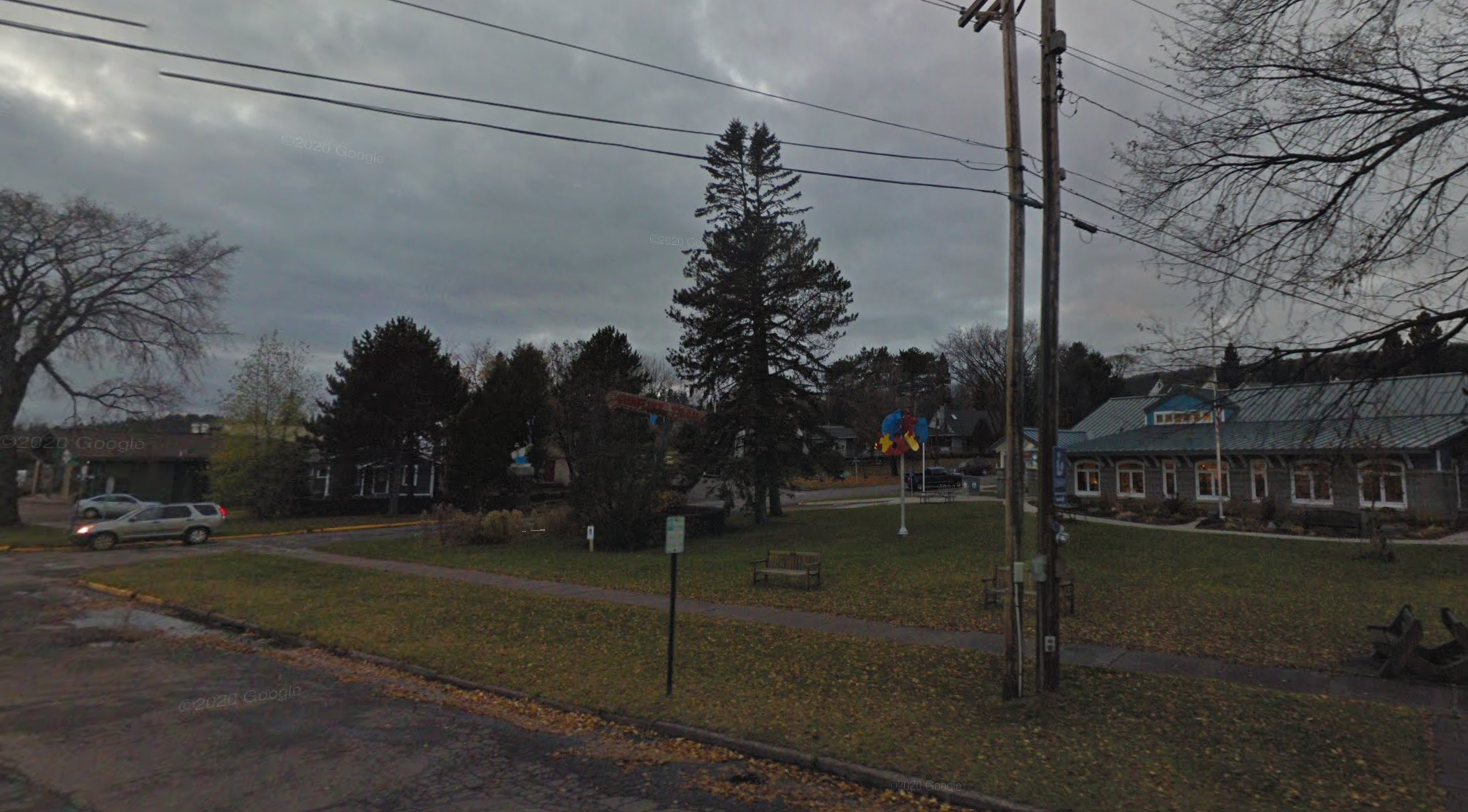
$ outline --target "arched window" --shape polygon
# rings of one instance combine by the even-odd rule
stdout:
[[[1222,493],[1222,498],[1226,499],[1230,497],[1229,478],[1229,464],[1224,462],[1220,474],[1214,461],[1198,463],[1196,469],[1196,498],[1201,501],[1211,501],[1218,500],[1219,496],[1215,491],[1215,482],[1219,483],[1218,488]]]
[[[1330,467],[1327,463],[1312,461],[1296,462],[1292,467],[1294,502],[1305,504],[1333,504]]]
[[[1145,469],[1141,463],[1133,461],[1120,462],[1117,467],[1117,495],[1124,498],[1143,498],[1145,494]]]
[[[1362,507],[1376,507],[1406,509],[1405,478],[1405,467],[1399,463],[1387,461],[1372,461],[1360,465],[1358,478],[1360,485]]]
[[[1094,496],[1100,494],[1099,479],[1100,465],[1094,461],[1080,461],[1075,466],[1075,491],[1077,495],[1089,495]]]

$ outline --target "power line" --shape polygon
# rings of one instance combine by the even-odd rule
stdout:
[[[2,0],[6,2],[48,10],[66,14],[147,29],[147,25],[133,21],[51,5],[31,0]]]
[[[1094,60],[1126,72],[1190,98],[1196,101],[1204,101],[1201,97],[1186,90],[1152,76],[1142,71],[1137,70],[1074,46],[1067,46],[1067,53],[1075,55],[1078,60],[1099,68],[1101,67],[1089,60]],[[1018,32],[1039,43],[1039,35],[1017,26]],[[1156,88],[1147,88],[1152,91]]]
[[[583,46],[415,3],[408,0],[387,0],[390,2],[427,12],[551,44],[703,82],[860,120],[920,133],[979,147],[1003,151],[1002,147],[962,137],[843,110],[705,76]]]
[[[1326,303],[1318,302],[1298,293],[1292,293],[1259,280],[1243,278],[1237,274],[1208,265],[1123,233],[1099,226],[1091,226],[1099,232],[1137,245],[1191,264],[1196,265],[1242,282],[1254,285],[1292,299],[1297,299],[1322,308],[1337,311],[1354,318],[1363,318],[1360,314],[1352,313]],[[1075,216],[1064,212],[1062,216],[1074,222]],[[1397,322],[1393,320],[1388,322],[1376,322],[1386,327]]]
[[[627,127],[719,138],[721,133],[635,122],[497,102],[471,97],[440,93],[399,86],[362,81],[241,61],[152,47],[10,21],[0,20],[1,25],[131,50],[341,84],[437,99]],[[915,155],[791,141],[781,143],[787,146],[879,157],[934,162],[955,163],[975,171],[1003,171],[1003,165],[965,159]]]
[[[612,147],[639,152],[700,161],[707,160],[707,156],[639,146],[617,142],[583,138],[427,114],[312,95],[165,71],[160,71],[160,75],[171,78],[271,95],[314,101],[337,106],[426,121],[460,124],[516,134],[531,136],[566,142]],[[1008,198],[1007,194],[996,190],[954,185],[900,180],[796,168],[787,166],[787,170],[801,174],[854,180],[892,185],[931,188],[971,192]]]
[[[1161,235],[1176,240],[1199,250],[1227,259],[1224,252],[1201,245],[1177,236],[1098,200],[1069,188],[1062,187],[1065,192],[1102,208],[1133,223],[1152,230]],[[1293,296],[1356,318],[1373,321],[1384,326],[1395,321],[1385,314],[1357,304],[1352,304],[1345,298],[1326,292],[1319,294],[1340,303],[1345,307],[1352,307],[1377,318],[1373,319],[1356,312],[1349,312],[1341,307],[1321,304],[1304,298],[1298,295]],[[1284,282],[1277,275],[1262,268],[1238,260],[1240,266],[1273,280]],[[1192,263],[1221,273],[1225,272],[1197,262]],[[1231,278],[1240,278],[1235,275],[1229,274]]]

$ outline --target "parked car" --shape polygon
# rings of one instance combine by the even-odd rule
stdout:
[[[113,493],[109,494],[101,494],[80,500],[75,504],[75,512],[83,518],[88,519],[120,517],[141,508],[157,506],[162,503],[141,500],[131,495],[122,493]]]
[[[167,539],[179,539],[188,545],[204,543],[220,527],[227,516],[227,509],[213,503],[180,503],[142,507],[116,519],[99,521],[80,526],[73,532],[76,544],[89,544],[95,550],[108,550],[121,541],[133,541]]]
[[[914,472],[908,476],[908,489],[915,491],[962,487],[963,479],[960,474],[942,467],[930,467],[923,473]],[[924,479],[926,479],[926,488],[924,488]]]
[[[985,476],[992,475],[994,471],[994,465],[992,461],[981,458],[977,458],[965,462],[956,469],[958,473],[970,476]]]

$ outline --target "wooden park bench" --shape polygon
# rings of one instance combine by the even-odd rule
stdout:
[[[753,585],[769,581],[769,576],[774,575],[805,578],[807,588],[811,588],[812,581],[817,589],[821,586],[821,554],[808,552],[776,551],[768,551],[765,559],[753,562]]]
[[[1468,682],[1468,630],[1462,622],[1458,621],[1450,609],[1444,607],[1441,612],[1442,623],[1453,636],[1451,640],[1438,646],[1430,648],[1419,645],[1415,646],[1406,669],[1416,675],[1435,680],[1454,683]]]
[[[920,501],[925,504],[931,501],[940,500],[946,503],[951,503],[955,502],[958,495],[956,490],[946,490],[924,491],[920,492]]]
[[[981,579],[983,603],[984,608],[1002,606],[1005,596],[1011,589],[1011,566],[995,565],[992,578]],[[1075,615],[1075,585],[1073,575],[1065,561],[1057,561],[1056,567],[1061,603],[1067,615]],[[1024,597],[1031,597],[1035,594],[1033,588],[1026,588]]]
[[[1394,676],[1404,671],[1411,662],[1423,636],[1422,623],[1414,616],[1411,605],[1404,605],[1390,625],[1369,625],[1368,629],[1376,656],[1384,661],[1379,672],[1380,676],[1387,677]]]

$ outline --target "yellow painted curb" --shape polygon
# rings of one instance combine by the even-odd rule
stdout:
[[[138,593],[121,589],[95,582],[85,581],[81,582],[90,589],[126,599],[133,599]]]
[[[54,546],[50,547],[34,546],[22,547],[10,546],[0,547],[0,553],[24,553],[47,552],[79,552],[75,545],[69,545],[67,546]]]
[[[139,602],[146,604],[158,606],[162,606],[165,602],[161,599],[150,595],[146,595],[139,593],[133,593],[133,599]]]

